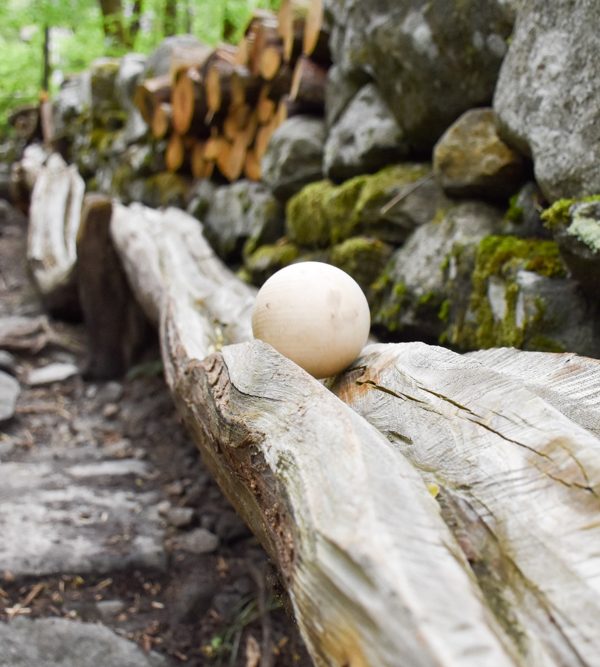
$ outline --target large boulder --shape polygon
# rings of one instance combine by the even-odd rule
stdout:
[[[525,170],[524,160],[520,155],[499,138],[496,129],[494,111],[490,108],[481,108],[467,111],[445,132],[434,148],[433,159],[434,171],[445,192],[451,196],[480,198],[495,200],[504,200],[514,194],[523,182]]]
[[[563,197],[579,197],[600,192],[600,105],[600,66],[598,60],[598,5],[596,0],[556,0],[550,3],[543,0],[532,0],[522,4],[509,50],[502,67],[494,99],[494,107],[499,119],[499,131],[506,141],[533,157],[536,179],[550,202]]]
[[[340,181],[361,174],[375,171],[406,156],[408,149],[403,133],[375,84],[371,83],[361,88],[342,113],[337,121],[330,129],[325,146],[323,166],[326,176],[331,179]]]
[[[491,101],[499,69],[507,48],[506,42],[511,32],[514,15],[512,3],[501,0],[465,0],[461,2],[409,0],[398,2],[394,0],[330,0],[325,4],[333,22],[331,45],[334,61],[347,73],[366,72],[372,76],[412,147],[420,151],[429,150],[454,119],[470,108],[487,104]]]
[[[455,247],[477,246],[481,239],[500,230],[502,223],[501,212],[494,207],[478,202],[464,202],[453,206],[441,217],[419,227],[401,248],[395,252],[376,287],[378,293],[374,310],[373,322],[378,328],[403,339],[418,339],[435,342],[445,329],[444,304],[448,297],[448,278],[446,271]]]
[[[325,122],[315,117],[298,115],[291,118],[282,124],[273,135],[262,161],[262,180],[272,191],[277,198],[286,200],[298,192],[304,185],[322,178],[323,147],[326,139]]]

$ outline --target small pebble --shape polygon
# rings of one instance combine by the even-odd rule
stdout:
[[[197,528],[187,533],[183,534],[174,538],[172,544],[175,549],[180,549],[189,553],[198,555],[215,552],[219,545],[219,540],[217,536],[204,528]]]
[[[166,500],[159,502],[157,506],[157,511],[160,516],[166,516],[167,512],[171,509],[171,503],[167,500]]]
[[[184,492],[184,487],[183,483],[179,480],[175,480],[164,487],[165,491],[168,495],[177,496],[181,496]]]
[[[76,365],[69,363],[54,363],[43,367],[32,369],[27,376],[27,383],[31,386],[37,386],[64,381],[80,373]]]
[[[184,528],[191,525],[194,518],[194,510],[187,507],[173,507],[166,511],[166,519],[169,524],[177,528]]]
[[[115,403],[107,403],[102,410],[103,417],[107,419],[111,419],[115,417],[119,412],[119,406]]]
[[[97,610],[101,617],[105,620],[109,620],[116,616],[124,610],[126,605],[123,601],[119,600],[101,600],[96,603]]]

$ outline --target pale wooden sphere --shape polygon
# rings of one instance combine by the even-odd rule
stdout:
[[[255,337],[266,342],[317,378],[329,377],[342,371],[358,356],[367,340],[370,329],[370,312],[366,298],[358,284],[345,272],[333,266],[318,262],[303,262],[283,268],[266,281],[258,293],[252,316],[252,329]]]

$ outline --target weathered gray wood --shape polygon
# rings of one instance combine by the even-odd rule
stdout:
[[[600,454],[598,398],[600,370],[596,362],[587,362],[572,355],[544,355],[506,351],[479,353],[469,358],[435,347],[415,343],[400,345],[377,345],[367,348],[355,366],[339,380],[334,392],[377,428],[420,470],[424,479],[439,489],[438,499],[445,519],[462,545],[491,608],[514,641],[527,665],[598,665],[600,646]],[[584,372],[571,374],[568,369],[573,365]]]
[[[88,356],[85,371],[85,376],[96,379],[108,379],[121,376],[135,361],[147,339],[148,327],[147,321],[131,291],[110,236],[110,229],[113,205],[109,197],[99,194],[88,194],[84,199],[81,223],[77,240],[77,258],[82,270],[78,272],[77,287],[88,340],[87,348]]]
[[[69,314],[77,309],[77,294],[75,278],[76,258],[76,240],[81,218],[81,210],[85,187],[84,181],[79,175],[75,166],[68,166],[58,154],[52,154],[39,172],[33,187],[30,209],[30,218],[27,248],[27,257],[34,280],[47,306],[51,310]]]
[[[486,606],[461,550],[440,516],[439,510],[426,485],[405,458],[381,435],[313,378],[260,342],[223,347],[222,353],[209,354],[225,343],[248,340],[253,293],[220,263],[202,238],[200,223],[176,210],[157,212],[137,206],[115,207],[111,233],[137,296],[160,327],[166,374],[172,393],[191,433],[221,487],[278,564],[286,581],[300,628],[316,664],[370,666],[497,666],[522,664],[512,656],[513,648]]]

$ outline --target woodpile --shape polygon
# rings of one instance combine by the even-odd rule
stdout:
[[[205,48],[191,49],[174,60],[169,73],[142,81],[135,91],[134,102],[156,139],[167,139],[166,166],[169,171],[191,173],[194,178],[210,178],[216,171],[229,182],[244,178],[256,181],[261,179],[261,160],[276,129],[290,116],[303,113],[323,116],[325,83],[330,60],[322,0],[283,0],[279,12],[255,11],[238,46],[223,44],[212,50]]]

